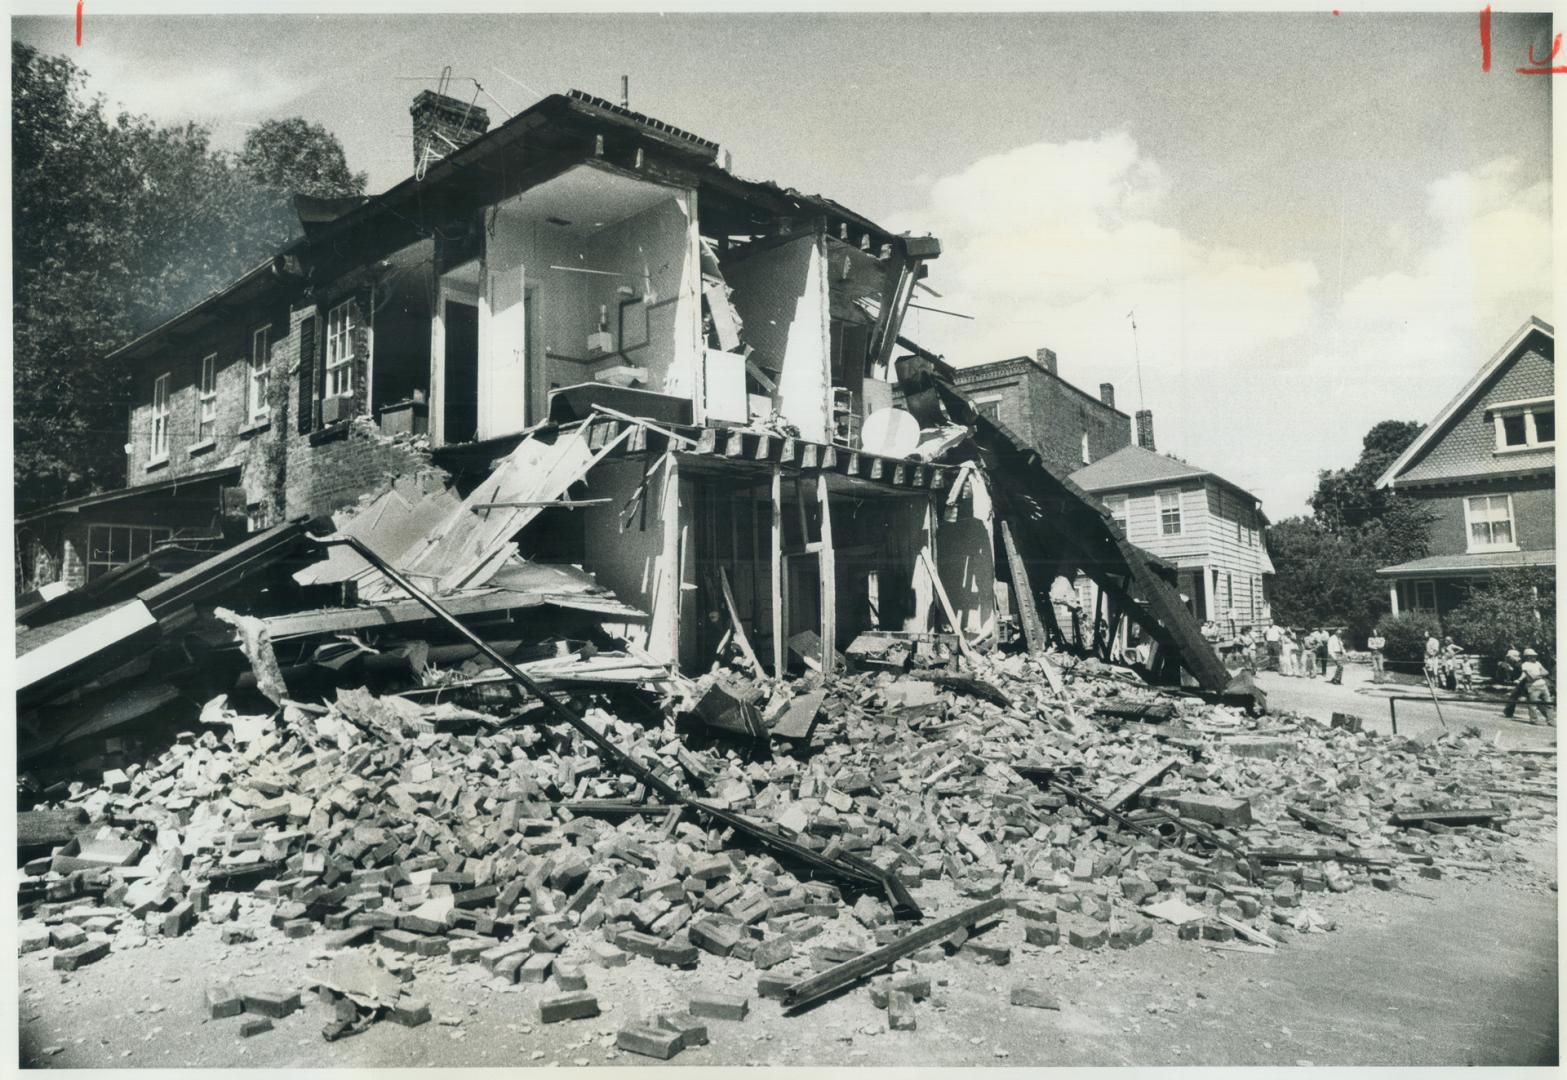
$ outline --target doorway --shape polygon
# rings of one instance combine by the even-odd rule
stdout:
[[[473,304],[447,299],[444,306],[445,344],[445,368],[443,441],[448,444],[470,442],[476,438],[478,421],[478,307]]]

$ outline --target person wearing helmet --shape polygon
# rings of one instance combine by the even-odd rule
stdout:
[[[1554,718],[1552,713],[1549,683],[1549,672],[1539,660],[1538,655],[1534,649],[1526,648],[1523,653],[1520,680],[1526,687],[1525,705],[1530,723],[1535,723],[1535,705],[1540,706],[1546,724],[1554,726]]]

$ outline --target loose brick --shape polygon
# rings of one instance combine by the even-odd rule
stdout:
[[[787,975],[775,973],[765,973],[758,977],[756,991],[758,996],[764,999],[782,999],[786,990],[798,980]]]
[[[1107,928],[1096,924],[1080,924],[1069,927],[1068,932],[1069,941],[1072,945],[1083,950],[1093,950],[1101,948],[1106,944],[1108,936]]]
[[[689,929],[689,937],[693,945],[705,951],[718,956],[729,956],[741,939],[742,933],[738,923],[714,916],[709,916],[694,922]]]
[[[1058,944],[1060,939],[1060,929],[1055,923],[1033,923],[1024,926],[1026,944],[1042,948]]]
[[[767,970],[788,959],[794,955],[793,943],[788,938],[775,938],[758,944],[753,957],[753,962],[758,969]]]
[[[111,946],[109,940],[89,940],[72,948],[57,952],[53,958],[52,966],[54,970],[74,971],[83,966],[96,962],[109,954]]]
[[[419,1026],[431,1020],[431,1010],[428,1002],[423,999],[401,996],[395,1004],[390,1013],[391,1019],[402,1026],[413,1027]]]
[[[709,993],[694,995],[689,999],[688,1010],[692,1016],[729,1020],[744,1020],[748,1014],[749,1004],[744,996]]]
[[[978,961],[996,966],[1004,966],[1010,963],[1011,957],[1011,950],[1009,946],[987,943],[971,939],[963,945],[963,951],[972,955]]]
[[[49,941],[55,947],[61,949],[69,949],[77,947],[86,942],[88,937],[86,931],[74,923],[66,922],[49,929]]]
[[[245,1012],[272,1018],[283,1018],[302,1007],[301,998],[298,992],[294,992],[272,989],[265,990],[246,990],[242,996]]]
[[[596,998],[591,993],[580,992],[558,995],[542,999],[539,1003],[539,1014],[541,1023],[553,1023],[571,1019],[589,1018],[599,1015],[600,1011]]]
[[[209,1017],[213,1019],[220,1019],[240,1015],[244,1007],[242,998],[233,988],[225,984],[216,984],[207,987],[205,991],[205,1001]]]
[[[917,1025],[914,1013],[914,1002],[912,996],[902,991],[893,991],[889,994],[887,1008],[889,1030],[902,1030],[911,1031],[916,1029]]]
[[[582,991],[587,989],[587,981],[581,969],[574,965],[556,962],[553,969],[553,973],[557,987],[563,992]]]
[[[273,1025],[270,1019],[260,1018],[244,1020],[239,1031],[242,1037],[249,1038],[273,1030]]]
[[[526,958],[518,968],[516,981],[523,984],[542,985],[548,978],[554,962],[554,957],[548,954],[534,954]]]
[[[618,1048],[629,1052],[662,1060],[668,1060],[685,1047],[684,1036],[681,1032],[642,1025],[638,1025],[618,1031],[615,1042]]]
[[[709,1041],[707,1028],[705,1024],[689,1013],[675,1012],[664,1012],[657,1016],[654,1026],[660,1029],[676,1032],[681,1036],[681,1050],[697,1046],[706,1045]]]
[[[590,954],[595,963],[604,968],[613,968],[624,967],[628,962],[626,953],[610,943],[600,941],[590,944]]]

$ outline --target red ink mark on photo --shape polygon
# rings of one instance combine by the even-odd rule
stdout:
[[[79,48],[82,43],[83,15],[83,10],[84,0],[77,0],[75,12],[75,43]]]
[[[1340,15],[1339,9],[1332,9],[1332,15],[1336,17]]]
[[[1528,53],[1530,63],[1535,67],[1521,67],[1514,69],[1519,74],[1560,74],[1567,73],[1567,66],[1543,66],[1556,59],[1562,47],[1562,34],[1558,33],[1555,37],[1551,52],[1547,58],[1542,59],[1536,58],[1532,43]]]
[[[1482,72],[1489,72],[1491,68],[1491,8],[1488,4],[1480,13],[1480,37],[1482,52]]]

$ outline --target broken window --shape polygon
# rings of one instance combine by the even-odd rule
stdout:
[[[149,526],[94,524],[88,528],[87,564],[87,577],[89,581],[109,571],[150,553],[155,543],[172,536],[172,529],[167,527]]]
[[[1516,545],[1513,527],[1511,499],[1509,495],[1472,496],[1466,500],[1466,516],[1469,528],[1469,541],[1468,548],[1471,552],[1492,549],[1513,549]]]
[[[977,402],[977,410],[979,414],[994,422],[999,422],[1000,417],[999,413],[1000,399],[994,400],[982,401]]]
[[[215,436],[217,417],[216,374],[217,354],[211,354],[202,359],[199,389],[200,401],[198,427],[198,442],[211,441]]]
[[[352,393],[352,365],[354,359],[352,301],[345,301],[330,310],[327,319],[326,375],[323,397],[345,396]]]
[[[252,347],[249,365],[248,412],[252,421],[261,419],[269,413],[268,401],[270,385],[269,356],[269,327],[255,329],[252,336]]]
[[[1159,491],[1158,497],[1160,511],[1161,535],[1179,535],[1182,530],[1181,494],[1179,490]]]
[[[170,375],[166,373],[155,378],[153,389],[151,444],[149,460],[155,462],[166,460],[168,456],[170,407],[169,398],[169,385]]]

